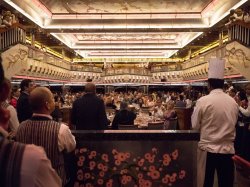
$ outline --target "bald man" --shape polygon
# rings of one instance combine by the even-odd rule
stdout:
[[[55,105],[53,95],[49,89],[44,87],[38,87],[33,90],[30,95],[30,104],[32,108],[33,112],[32,118],[25,121],[21,123],[18,129],[16,136],[17,141],[28,144],[33,144],[38,145],[44,147],[49,159],[50,159],[53,167],[61,178],[64,185],[66,182],[66,176],[64,166],[64,162],[63,151],[70,152],[74,150],[76,145],[75,139],[67,125],[53,121],[50,115],[54,109]]]
[[[77,130],[102,130],[106,129],[109,123],[109,122],[107,118],[104,104],[103,100],[102,100],[96,96],[96,88],[94,84],[92,83],[87,83],[85,86],[85,91],[86,93],[80,98],[76,100],[73,104],[71,115],[71,124],[75,126]]]
[[[60,187],[62,186],[60,178],[52,167],[50,161],[47,157],[45,152],[44,152],[43,148],[33,145],[26,145],[16,142],[9,141],[6,137],[9,133],[5,130],[9,128],[8,127],[9,112],[0,105],[0,167],[1,178],[0,181],[0,186],[18,186],[22,187],[26,186],[35,187],[46,187],[51,186],[56,187]],[[9,85],[4,79],[4,72],[3,70],[1,56],[0,57],[0,102],[5,101],[9,95],[10,89]]]

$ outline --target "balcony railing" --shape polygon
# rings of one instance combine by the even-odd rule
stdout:
[[[19,43],[24,44],[26,40],[26,32],[22,27],[20,24],[13,24],[12,26],[8,28],[4,28],[0,29],[0,51],[3,51],[11,46],[15,45]]]
[[[104,70],[102,74],[102,76],[120,75],[128,74],[131,75],[139,75],[150,76],[151,74],[151,73],[148,69],[142,68],[110,68],[105,70]]]
[[[235,24],[230,25],[228,29],[229,37],[229,41],[237,41],[244,45],[248,47],[250,47],[250,23],[238,22],[233,23]]]

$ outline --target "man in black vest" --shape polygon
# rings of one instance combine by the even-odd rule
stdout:
[[[106,129],[109,123],[109,122],[107,118],[104,104],[103,100],[102,100],[96,96],[95,91],[96,93],[96,88],[94,84],[92,83],[87,83],[85,86],[85,91],[86,93],[80,98],[76,100],[73,104],[72,112],[71,113],[71,124],[75,126],[77,130],[102,130]]]

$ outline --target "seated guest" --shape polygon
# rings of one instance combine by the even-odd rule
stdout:
[[[175,110],[174,107],[175,104],[172,102],[168,102],[167,107],[164,113],[164,116],[165,120],[169,120],[173,118],[176,118],[177,115]]]
[[[162,106],[162,102],[159,98],[156,103],[156,107],[155,105],[153,113],[154,117],[162,119],[164,118],[164,113],[165,109],[163,105]]]
[[[119,124],[124,125],[134,125],[134,121],[136,117],[136,114],[133,112],[128,110],[128,104],[125,102],[121,102],[120,107],[120,111],[118,111],[113,120],[112,125],[112,129],[118,129],[118,126]]]
[[[29,186],[36,187],[45,187],[50,186],[57,187],[61,187],[61,181],[53,168],[52,169],[51,163],[48,159],[45,152],[44,152],[43,148],[33,145],[25,145],[20,143],[8,141],[6,137],[9,134],[5,131],[8,129],[9,111],[5,109],[0,105],[0,167],[1,177],[0,181],[1,187],[13,186],[14,187],[18,186],[23,187]],[[9,85],[4,79],[4,74],[0,56],[0,102],[5,101],[9,95],[10,89]]]
[[[54,121],[50,115],[55,107],[54,99],[53,95],[49,89],[44,87],[38,87],[33,90],[30,95],[30,104],[32,108],[33,112],[32,118],[21,123],[18,129],[16,136],[17,141],[28,144],[34,144],[40,146],[42,146],[45,150],[49,159],[50,159],[53,167],[61,178],[65,186],[66,180],[66,176],[64,166],[64,157],[63,152],[70,152],[74,150],[76,145],[75,139],[67,125]]]
[[[106,129],[109,123],[109,122],[107,118],[104,104],[103,100],[102,100],[96,96],[96,85],[90,82],[85,85],[85,94],[80,98],[76,100],[73,104],[71,115],[71,125],[75,126],[77,130],[102,130]]]
[[[110,108],[115,110],[117,108],[115,104],[114,106],[114,103],[111,97],[107,97],[106,100],[105,108],[106,106],[106,108]]]

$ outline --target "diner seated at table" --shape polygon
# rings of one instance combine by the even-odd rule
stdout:
[[[155,118],[164,119],[164,114],[165,108],[162,104],[162,101],[159,99],[158,99],[155,104],[154,110],[153,111],[153,115]]]
[[[176,112],[174,108],[175,104],[174,102],[168,102],[167,105],[166,111],[164,113],[165,125],[167,126],[166,128],[167,130],[170,123],[170,121],[176,118],[177,116]]]
[[[128,103],[126,102],[121,102],[120,107],[120,109],[116,114],[113,120],[112,125],[112,129],[119,129],[119,124],[124,125],[134,125],[134,121],[136,117],[136,114],[133,112],[129,110],[128,109]]]

